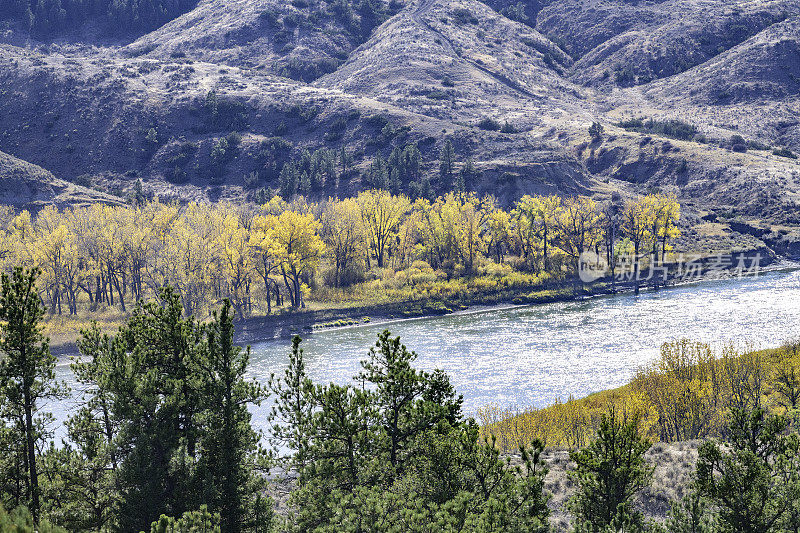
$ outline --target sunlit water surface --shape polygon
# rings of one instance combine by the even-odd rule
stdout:
[[[458,391],[463,394],[465,411],[473,415],[479,407],[490,404],[508,407],[544,406],[559,398],[578,397],[626,383],[640,367],[657,357],[662,342],[684,337],[714,343],[749,343],[759,347],[775,346],[800,334],[800,270],[767,273],[756,279],[706,281],[661,291],[601,297],[581,301],[481,311],[330,330],[309,335],[303,343],[308,374],[317,382],[347,383],[360,369],[360,362],[384,328],[401,337],[404,344],[418,353],[417,367],[428,369],[440,368],[447,372]],[[265,384],[271,373],[283,372],[290,344],[287,339],[278,339],[253,344],[249,375]],[[74,397],[52,406],[59,426],[77,402]],[[57,376],[74,386],[74,378],[69,368],[69,358],[62,357],[57,368]],[[269,405],[253,408],[255,425],[268,431],[266,417]],[[64,433],[56,426],[57,436]]]

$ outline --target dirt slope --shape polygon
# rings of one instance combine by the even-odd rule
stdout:
[[[594,194],[602,200],[616,190],[628,196],[657,189],[674,191],[685,205],[744,218],[751,223],[792,224],[797,210],[800,176],[799,160],[771,153],[781,147],[800,152],[800,51],[797,44],[800,0],[541,0],[518,5],[510,0],[376,0],[370,9],[350,0],[200,0],[195,9],[126,46],[94,46],[66,41],[37,44],[0,31],[0,102],[0,150],[46,169],[58,178],[92,185],[122,195],[141,178],[146,190],[165,197],[250,200],[258,189],[277,189],[280,166],[308,149],[342,150],[353,156],[354,171],[316,194],[352,194],[367,185],[363,176],[374,158],[416,142],[436,193],[451,186],[437,180],[439,151],[447,138],[453,142],[459,166],[470,157],[480,173],[469,186],[480,193],[491,192],[507,203],[526,193]],[[696,139],[675,140],[658,133],[624,131],[617,123],[635,118],[682,121],[698,129]],[[590,141],[587,128],[596,121],[606,128],[601,140]],[[236,144],[221,160],[214,149],[229,138]],[[746,152],[732,150],[731,137],[742,135]]]
[[[36,210],[46,205],[52,204],[62,207],[70,205],[85,205],[91,203],[101,202],[113,204],[119,203],[120,199],[83,187],[57,179],[49,172],[37,166],[4,153],[0,151],[0,205],[10,205],[17,209]]]

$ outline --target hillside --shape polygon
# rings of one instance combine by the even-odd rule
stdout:
[[[203,0],[190,12],[166,24],[157,30],[140,38],[123,49],[125,55],[163,59],[179,57],[246,67],[279,74],[296,80],[311,81],[324,74],[335,70],[357,45],[369,36],[375,26],[397,9],[400,4],[386,5],[381,1],[362,7],[350,3],[319,0],[297,0],[290,2],[275,0]]]
[[[798,14],[798,4],[790,1],[746,2],[733,3],[722,0],[668,0],[657,2],[553,2],[537,16],[537,28],[563,46],[577,60],[569,76],[575,81],[584,85],[601,86],[620,86],[643,85],[653,80],[666,78],[689,70],[704,63],[778,23]]]
[[[631,1],[621,0],[557,0],[517,3],[504,0],[282,1],[200,0],[155,29],[114,44],[82,32],[29,33],[13,16],[3,23],[0,110],[0,150],[52,172],[56,177],[124,196],[140,178],[146,191],[166,198],[253,199],[264,191],[279,191],[281,167],[307,150],[345,151],[351,162],[338,178],[307,194],[316,197],[351,194],[371,185],[368,169],[374,160],[415,142],[435,194],[453,186],[438,179],[439,154],[447,138],[454,144],[457,169],[471,159],[477,173],[468,186],[480,193],[494,193],[506,205],[525,193],[591,194],[602,200],[616,191],[628,196],[656,189],[675,192],[696,221],[709,213],[769,230],[796,232],[799,166],[791,151],[800,151],[798,120],[798,33],[800,2],[793,0],[748,1],[700,0]],[[662,128],[618,127],[630,120],[678,121],[693,132],[680,139]],[[594,121],[604,125],[606,135],[592,141],[587,129]],[[399,190],[411,191],[412,183],[402,182]]]
[[[649,100],[694,114],[700,121],[739,130],[743,133],[780,145],[796,146],[799,140],[796,119],[800,94],[800,49],[797,44],[800,33],[800,20],[793,18],[774,25],[748,40],[690,71],[650,85],[643,92]]]
[[[0,151],[0,204],[12,206],[19,209],[37,210],[43,206],[52,204],[57,206],[76,205],[86,205],[92,203],[119,203],[119,199],[90,189],[57,179],[49,172],[37,166],[4,153]]]

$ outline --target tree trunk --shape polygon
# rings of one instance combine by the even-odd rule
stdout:
[[[302,293],[299,279],[299,275],[294,274],[293,279],[293,283],[295,294],[295,299],[297,306],[303,308],[305,307],[304,302],[302,298]]]
[[[118,277],[114,275],[111,280],[112,282],[112,286],[110,291],[113,298],[113,293],[114,287],[116,287],[119,297],[121,308],[123,312],[126,312],[126,308],[124,300],[124,295],[122,290],[120,284]]]
[[[544,228],[543,239],[543,261],[545,273],[549,271],[548,248],[548,234],[547,227],[545,224]]]
[[[653,255],[651,259],[652,263],[650,268],[653,275],[653,286],[654,290],[658,290],[659,286],[657,277],[654,269],[658,263],[658,239],[656,232],[653,241]]]
[[[634,294],[638,295],[640,291],[639,282],[639,246],[640,244],[638,240],[634,244],[635,248],[634,253]]]
[[[27,459],[30,482],[31,508],[30,510],[33,517],[34,523],[38,524],[39,520],[39,494],[38,475],[36,462],[35,441],[33,433],[32,406],[32,402],[30,394],[30,389],[31,385],[26,380],[24,387],[25,432],[26,436]]]
[[[290,285],[289,280],[284,268],[281,266],[281,270],[285,285],[290,297],[292,307],[297,307],[297,303],[295,300],[295,295],[292,286]]]

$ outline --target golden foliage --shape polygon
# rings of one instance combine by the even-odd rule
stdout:
[[[239,317],[282,305],[285,297],[293,307],[303,307],[312,289],[319,302],[355,301],[362,295],[373,299],[450,298],[464,291],[500,292],[513,287],[532,288],[545,280],[575,269],[580,252],[616,246],[603,237],[608,228],[597,202],[586,197],[524,196],[509,210],[502,210],[492,196],[480,198],[471,193],[450,193],[433,201],[416,200],[382,190],[368,190],[351,199],[331,199],[314,205],[298,197],[289,204],[277,197],[259,207],[228,204],[164,204],[157,201],[128,206],[94,205],[61,210],[47,206],[34,217],[26,211],[15,215],[10,209],[0,209],[0,269],[8,270],[12,265],[37,266],[43,271],[40,290],[52,313],[77,315],[79,306],[92,312],[117,306],[124,314],[129,304],[155,295],[167,283],[176,288],[188,313],[202,313],[224,297],[230,299]],[[641,243],[668,249],[669,240],[677,234],[674,224],[679,208],[672,197],[648,196],[630,203],[628,219],[643,231]]]
[[[548,446],[581,447],[594,436],[601,414],[611,406],[639,417],[641,430],[653,441],[674,442],[721,435],[728,406],[742,407],[753,406],[759,403],[777,411],[796,408],[800,402],[800,345],[792,344],[773,350],[738,349],[729,344],[716,351],[706,344],[684,339],[663,344],[660,357],[648,367],[639,370],[631,382],[623,387],[593,394],[578,400],[571,398],[544,408],[517,411],[488,406],[479,410],[478,418],[485,434],[495,436],[499,447],[510,450],[535,438],[542,439]]]

